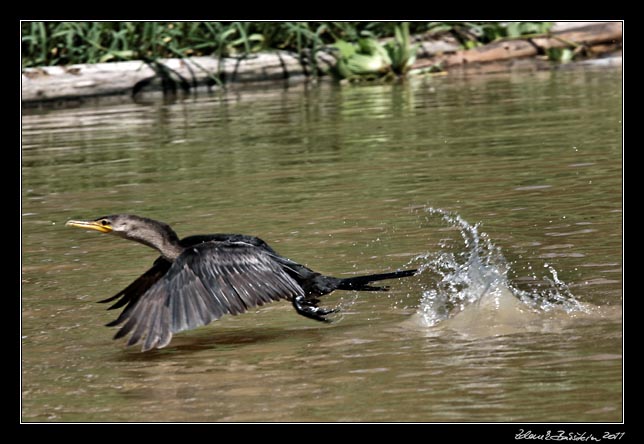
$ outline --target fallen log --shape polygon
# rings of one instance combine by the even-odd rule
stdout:
[[[129,61],[124,62],[42,67],[22,70],[22,102],[73,99],[81,97],[121,94],[130,94],[137,83],[153,78],[157,74],[151,65],[143,61]],[[294,54],[284,51],[265,52],[242,58],[195,57],[183,59],[160,59],[159,62],[178,78],[182,78],[191,85],[216,84],[218,80],[228,83],[235,82],[250,82],[273,81],[307,76],[312,73],[312,67]],[[318,56],[318,63],[323,66],[335,62],[330,55],[320,52]]]

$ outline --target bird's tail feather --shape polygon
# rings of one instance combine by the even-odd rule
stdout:
[[[415,275],[417,271],[415,268],[411,270],[404,270],[386,273],[367,275],[341,279],[336,289],[344,290],[365,291],[387,291],[389,288],[385,286],[371,286],[370,283],[378,281],[399,278]]]

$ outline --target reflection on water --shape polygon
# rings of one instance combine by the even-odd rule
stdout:
[[[622,417],[621,301],[622,289],[621,70],[575,70],[503,75],[415,79],[402,85],[320,86],[192,98],[168,104],[121,104],[46,111],[30,110],[23,117],[22,186],[22,416],[24,421],[619,421]],[[440,280],[457,270],[444,267],[393,284],[391,293],[331,294],[324,303],[343,307],[342,317],[326,326],[296,315],[288,303],[275,303],[238,317],[226,317],[206,327],[176,335],[170,347],[143,354],[111,340],[112,330],[101,326],[115,317],[93,302],[116,293],[146,269],[156,256],[152,250],[120,239],[64,228],[65,220],[122,212],[144,215],[171,223],[180,236],[212,232],[239,232],[261,236],[281,253],[327,274],[344,275],[394,270],[423,255],[428,261],[451,256],[468,278],[478,273],[485,287],[467,286],[468,282]],[[486,330],[485,301],[521,303],[538,301],[537,306],[510,305],[510,321],[518,308],[530,321],[499,323],[510,329]],[[414,321],[430,301],[441,319],[472,307],[470,318],[453,316],[451,328],[423,326]],[[463,249],[463,228],[417,209],[444,208],[450,217],[459,218],[478,236],[479,250]],[[539,312],[534,308],[556,302],[600,309]]]

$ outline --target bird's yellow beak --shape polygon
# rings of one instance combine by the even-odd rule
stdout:
[[[87,229],[98,231],[104,233],[108,233],[112,232],[112,228],[110,224],[103,220],[94,221],[70,220],[65,223],[66,226]]]

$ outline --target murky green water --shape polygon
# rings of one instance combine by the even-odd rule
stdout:
[[[419,79],[400,85],[294,87],[220,97],[203,96],[173,103],[122,104],[51,111],[25,111],[23,119],[22,192],[22,419],[29,421],[622,421],[622,222],[621,69],[579,70]],[[114,331],[102,326],[117,315],[94,302],[118,292],[146,269],[156,256],[152,250],[120,239],[63,227],[65,220],[128,212],[165,220],[181,235],[218,232],[255,234],[270,242],[279,252],[326,274],[369,273],[401,267],[417,255],[444,249],[445,230],[420,222],[416,207],[425,205],[451,210],[486,232],[511,266],[508,275],[517,286],[528,285],[550,265],[580,301],[602,307],[601,315],[557,320],[546,329],[473,338],[410,323],[422,297],[421,278],[393,283],[391,293],[335,294],[327,298],[328,305],[342,304],[345,316],[333,325],[323,325],[296,315],[288,302],[276,303],[237,317],[228,317],[206,327],[176,335],[168,348],[143,354],[110,339]]]

